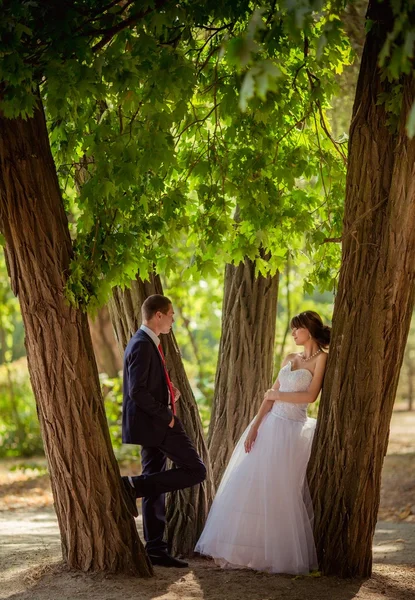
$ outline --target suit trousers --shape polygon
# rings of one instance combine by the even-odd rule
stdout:
[[[142,497],[142,507],[144,536],[146,543],[146,548],[149,554],[167,550],[167,544],[164,539],[166,519],[165,508],[165,493],[189,487],[202,482],[206,477],[206,469],[193,444],[185,432],[179,419],[176,416],[173,428],[168,427],[165,437],[159,446],[143,446],[141,451],[142,463],[142,475],[132,478],[137,497]],[[166,470],[166,463],[168,457],[174,463],[175,468]]]

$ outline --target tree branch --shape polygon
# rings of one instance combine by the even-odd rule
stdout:
[[[274,157],[271,164],[275,164],[278,155],[279,145],[283,139],[289,135],[294,128],[296,128],[304,122],[312,112],[312,108],[311,107],[305,115],[304,115],[287,130],[284,134],[280,136],[276,142],[276,147],[274,155]]]
[[[319,113],[321,126],[327,136],[332,143],[334,147],[340,155],[346,167],[349,162],[346,155],[340,147],[340,143],[335,140],[331,135],[326,124],[322,110],[321,105],[318,100],[316,103]]]
[[[328,238],[324,239],[323,243],[341,243],[342,241],[342,237],[335,237],[333,238]]]
[[[225,29],[233,27],[234,23],[235,22],[230,22],[220,27],[202,26],[204,25],[198,26],[197,27],[198,29],[202,29],[208,31],[212,31],[216,32],[216,33]]]
[[[103,35],[102,39],[96,44],[93,46],[92,51],[97,52],[100,50],[110,42],[112,38],[125,29],[131,27],[144,18],[144,17],[168,4],[169,0],[155,0],[154,7],[150,7],[137,13],[132,14],[121,22],[107,30],[96,31],[92,33],[95,35]]]
[[[214,111],[216,111],[216,110],[220,103],[217,103],[206,116],[200,119],[197,119],[184,127],[182,131],[176,136],[179,140],[183,133],[188,129],[196,124],[205,122]]]

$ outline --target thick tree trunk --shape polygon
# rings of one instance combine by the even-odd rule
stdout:
[[[89,317],[89,322],[93,346],[97,363],[98,369],[100,373],[105,373],[110,377],[116,377],[122,368],[122,362],[115,337],[114,332],[109,313],[108,307],[104,306],[98,312],[95,318]]]
[[[168,371],[173,383],[181,390],[181,397],[177,404],[178,417],[182,420],[185,430],[193,442],[207,469],[207,479],[203,484],[182,490],[168,495],[167,502],[167,533],[169,546],[175,555],[191,556],[196,542],[202,531],[214,493],[209,455],[203,433],[203,429],[196,402],[184,369],[179,350],[173,332],[167,336],[162,336],[163,349],[165,353]],[[155,293],[163,294],[162,285],[158,276],[151,276],[150,281],[145,282],[137,278],[129,290],[114,289],[113,297],[109,305],[110,314],[122,352],[132,335],[141,325],[141,305],[148,296]]]
[[[373,25],[365,43],[350,134],[342,264],[333,320],[333,334],[309,473],[315,512],[315,535],[321,570],[327,574],[364,577],[370,575],[372,563],[372,542],[379,504],[381,471],[387,447],[390,421],[414,300],[415,253],[415,142],[406,138],[405,123],[409,109],[415,97],[414,79],[404,78],[402,115],[398,133],[393,135],[386,124],[387,118],[383,106],[378,104],[379,93],[387,90],[377,64],[377,58],[388,30],[394,26],[389,1],[379,4],[370,2],[368,13]]]
[[[51,478],[56,511],[61,534],[63,557],[70,567],[86,571],[128,572],[149,575],[151,570],[138,537],[134,521],[127,513],[122,496],[118,466],[112,451],[86,315],[70,306],[64,297],[64,285],[72,250],[67,223],[49,143],[43,111],[39,107],[32,118],[8,120],[0,114],[0,226],[6,240],[6,255],[13,291],[18,296],[25,328],[29,370],[36,401]]]
[[[228,264],[225,269],[224,295],[222,317],[222,328],[215,384],[215,389],[209,433],[209,450],[213,468],[215,485],[218,485],[236,444],[241,435],[257,411],[263,399],[263,395],[272,383],[273,358],[279,275],[270,277],[255,276],[255,263],[247,258],[236,267]]]

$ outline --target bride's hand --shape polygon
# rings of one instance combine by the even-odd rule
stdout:
[[[264,400],[268,400],[277,401],[278,399],[278,391],[273,389],[269,389],[264,395]]]
[[[246,453],[249,453],[251,450],[257,437],[258,432],[257,428],[253,427],[252,426],[245,441],[244,445]]]

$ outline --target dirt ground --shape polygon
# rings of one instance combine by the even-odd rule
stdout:
[[[318,576],[298,577],[266,574],[247,570],[221,570],[211,560],[199,559],[190,560],[189,569],[174,569],[156,568],[156,577],[146,580],[122,576],[86,575],[66,570],[61,562],[59,535],[48,478],[41,460],[26,461],[32,468],[10,470],[24,461],[3,461],[0,465],[0,598],[18,600],[187,600],[192,599],[215,600],[350,600],[373,600],[383,598],[394,600],[415,600],[415,414],[397,410],[393,416],[388,454],[384,466],[379,520],[373,546],[374,566],[372,578],[365,580],[344,580]],[[141,517],[136,521],[141,534]]]

